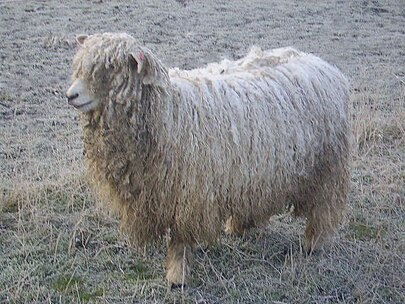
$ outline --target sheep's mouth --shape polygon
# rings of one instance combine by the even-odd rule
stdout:
[[[96,102],[94,100],[90,100],[90,101],[80,104],[76,104],[72,103],[70,104],[76,108],[74,109],[76,109],[81,112],[85,112],[84,113],[94,109],[96,105]]]
[[[77,104],[79,105],[72,103],[72,104],[76,109],[80,109],[84,107],[89,105],[95,101],[91,100],[82,104]]]

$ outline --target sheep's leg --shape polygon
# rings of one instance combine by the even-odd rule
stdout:
[[[318,208],[317,210],[314,210],[313,215],[309,216],[307,226],[305,232],[305,240],[304,247],[307,253],[310,254],[315,251],[319,250],[325,243],[329,241],[336,231],[338,226],[337,215],[332,212],[326,210],[319,212]]]
[[[244,221],[235,216],[230,216],[227,220],[225,224],[225,233],[229,234],[233,234],[239,236],[243,236],[246,232],[250,228],[254,227],[254,223],[251,219],[251,221]]]
[[[242,235],[243,235],[244,231],[243,227],[241,226],[239,222],[234,216],[230,216],[227,220],[225,226],[225,233],[229,234]]]
[[[336,233],[339,223],[341,220],[345,204],[346,204],[348,188],[348,180],[344,171],[341,175],[337,174],[334,176],[323,182],[313,194],[310,204],[313,207],[306,211],[306,216],[308,221],[305,233],[305,248],[308,254],[321,248],[324,243],[330,240],[332,236]]]
[[[168,281],[172,288],[183,286],[188,283],[190,275],[190,265],[192,254],[192,247],[190,244],[177,240],[179,239],[172,238],[169,243],[166,264],[167,269],[167,273],[166,277]]]

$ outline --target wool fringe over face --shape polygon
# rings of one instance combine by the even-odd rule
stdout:
[[[170,231],[172,239],[169,251],[168,278],[171,283],[185,282],[178,272],[188,267],[176,261],[197,242],[213,243],[217,240],[225,224],[228,232],[242,233],[248,228],[265,224],[271,216],[283,212],[292,206],[295,215],[307,217],[306,244],[308,250],[316,249],[335,232],[347,200],[349,175],[348,168],[350,130],[348,109],[349,99],[348,81],[339,70],[317,57],[291,48],[284,48],[266,51],[254,47],[246,57],[236,61],[225,60],[190,71],[166,68],[154,54],[129,35],[106,33],[77,37],[80,46],[74,59],[72,85],[67,94],[70,103],[80,111],[84,134],[85,152],[89,175],[94,187],[109,205],[119,212],[123,229],[134,245],[140,246],[160,240]]]

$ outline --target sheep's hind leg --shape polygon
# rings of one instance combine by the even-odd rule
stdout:
[[[192,247],[191,245],[172,238],[169,243],[166,263],[167,273],[166,277],[168,281],[172,288],[184,286],[188,283],[190,275],[190,265],[192,254]]]
[[[338,222],[334,219],[336,215],[327,214],[323,212],[320,214],[317,209],[312,215],[308,217],[308,221],[307,226],[305,232],[305,239],[304,248],[307,254],[311,254],[321,249],[324,244],[327,243],[336,232]],[[327,217],[330,220],[326,220]]]
[[[339,176],[339,174],[324,181],[312,195],[312,208],[306,212],[307,221],[307,225],[305,233],[305,251],[309,254],[321,248],[323,244],[329,241],[336,232],[340,223],[347,198],[348,186],[347,180],[344,173]]]

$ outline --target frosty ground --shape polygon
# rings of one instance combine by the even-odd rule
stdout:
[[[0,302],[75,302],[126,303],[131,302],[268,303],[405,303],[405,260],[405,186],[405,7],[400,0],[362,1],[63,1],[0,1],[0,297]],[[347,215],[336,241],[317,255],[305,257],[300,248],[304,224],[285,215],[271,219],[268,227],[253,231],[243,238],[222,237],[217,246],[197,248],[193,283],[185,290],[169,290],[164,279],[164,248],[131,249],[120,234],[118,221],[98,208],[97,200],[90,192],[84,176],[83,151],[77,113],[67,105],[64,94],[69,85],[71,63],[76,47],[74,38],[77,33],[128,32],[157,54],[167,66],[189,69],[226,58],[235,59],[244,55],[253,44],[266,48],[291,46],[317,55],[338,66],[350,78],[353,128],[352,183]]]

